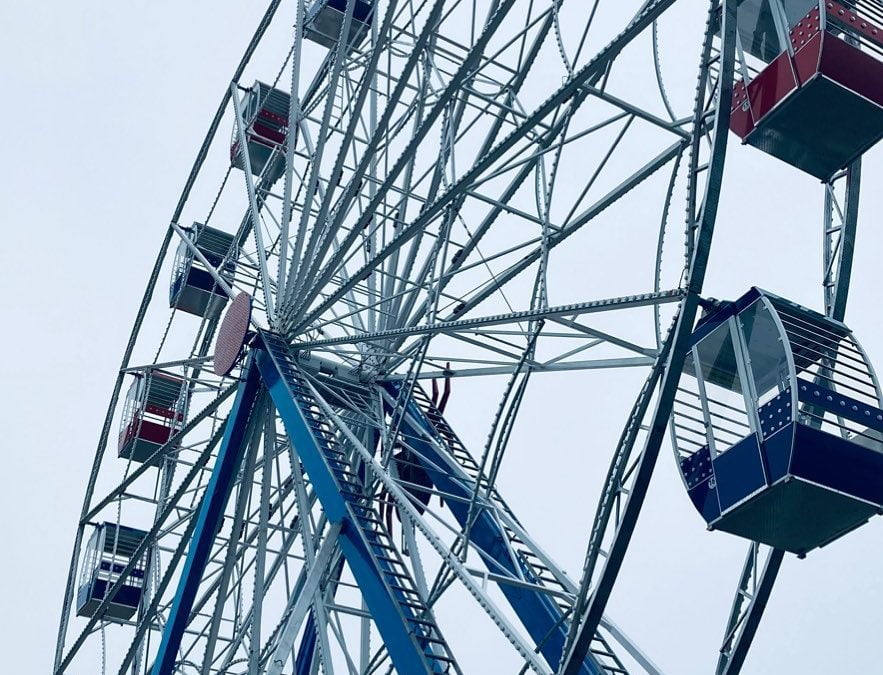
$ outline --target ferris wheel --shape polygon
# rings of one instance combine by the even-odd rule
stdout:
[[[883,509],[883,397],[871,360],[843,321],[851,279],[863,154],[883,136],[883,5],[877,0],[545,1],[525,0],[272,0],[222,97],[160,246],[110,398],[75,535],[54,663],[55,673],[402,673],[523,672],[581,674],[663,672],[609,610],[663,447],[671,446],[689,499],[710,528],[744,539],[747,551],[729,615],[720,617],[721,643],[707,646],[708,672],[740,673],[786,553],[804,555],[853,531]],[[823,248],[818,311],[745,282],[746,294],[730,302],[710,298],[704,288],[726,168],[727,144],[736,139],[821,181]],[[509,465],[527,428],[554,423],[601,460],[599,475],[587,477],[574,532],[585,558],[570,576],[548,551],[556,529],[529,527],[515,505],[552,496],[557,484],[528,477],[513,495]],[[593,406],[628,391],[612,443],[604,445],[580,419],[538,418],[532,392],[545,376]],[[531,448],[533,462],[579,473],[560,447]]]

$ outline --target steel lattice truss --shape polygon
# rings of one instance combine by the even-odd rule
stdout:
[[[358,2],[340,3],[340,33],[323,46],[309,33],[311,3],[272,1],[218,108],[167,230],[113,390],[77,531],[55,662],[55,672],[167,673],[462,672],[469,670],[443,619],[465,606],[506,668],[552,673],[659,673],[658,669],[605,612],[666,435],[674,394],[702,292],[723,172],[735,67],[735,0],[705,3],[520,0],[380,0],[366,25]],[[532,377],[601,369],[612,379],[639,369],[644,379],[615,446],[605,451],[609,470],[585,522],[586,558],[580,576],[569,577],[517,518],[498,479]],[[137,524],[147,533],[127,563],[111,570],[109,585],[121,585],[141,556],[148,561],[138,613],[120,622],[101,618],[113,590],[90,618],[75,618],[78,570],[91,523]],[[252,295],[252,344],[228,376],[216,376],[210,367],[221,313],[164,312],[162,274],[180,264],[201,267],[224,296]],[[159,372],[181,378],[174,428],[142,462],[115,456],[111,430],[124,411],[122,392],[134,378],[153,383]],[[848,287],[859,178],[858,164],[827,185],[825,284],[828,312],[842,318]],[[718,672],[738,672],[782,558],[774,550],[764,568],[759,545],[751,546],[723,643]],[[483,428],[486,443],[468,446],[437,392],[468,379],[491,381],[499,402]],[[250,151],[256,111],[272,91],[292,93],[276,123],[284,132],[254,167]],[[230,244],[213,258],[200,243],[202,225],[228,232]],[[664,36],[685,22],[693,32],[675,58],[663,58]],[[621,255],[622,263],[595,273],[582,257]],[[663,86],[669,69],[678,85]]]

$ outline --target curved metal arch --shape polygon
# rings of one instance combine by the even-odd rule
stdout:
[[[108,405],[87,487],[80,519],[75,537],[66,585],[53,668],[58,669],[64,657],[64,646],[74,589],[76,572],[85,524],[84,520],[89,509],[100,465],[104,452],[122,385],[141,327],[173,235],[171,224],[165,232],[128,340]],[[208,153],[209,148],[216,134],[229,100],[230,92],[226,88],[195,159],[170,221],[177,222]],[[234,80],[238,80],[247,65],[275,15],[281,0],[271,0],[234,73]]]
[[[730,112],[730,105],[720,103],[731,99],[736,37],[735,22],[736,0],[712,0],[710,4],[693,120],[694,138],[691,156],[691,197],[688,206],[688,232],[696,231],[695,244],[692,248],[685,284],[687,292],[653,373],[641,393],[635,409],[647,409],[655,386],[651,383],[666,358],[658,396],[648,435],[635,469],[633,483],[598,582],[588,597],[597,554],[590,549],[580,588],[580,596],[588,599],[579,607],[572,634],[570,649],[562,663],[562,675],[573,675],[588,649],[612,590],[636,524],[668,425],[673,401],[686,353],[686,346],[692,332],[708,261],[719,199],[725,159]],[[703,136],[700,132],[705,114],[705,88],[708,81],[714,33],[714,20],[719,6],[723,13],[716,108],[713,125],[716,131],[710,159],[704,197],[697,219],[695,215],[697,204],[694,187],[697,174],[699,144]],[[617,451],[609,478],[618,480],[625,469],[624,457],[630,454],[636,433],[637,420],[631,419],[628,425],[634,425],[626,447]],[[617,488],[609,481],[598,509],[608,522],[613,507],[604,502],[613,499]],[[606,521],[600,529],[606,531]]]

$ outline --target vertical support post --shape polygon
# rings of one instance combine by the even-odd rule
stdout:
[[[252,481],[241,481],[239,488],[233,518],[232,528],[220,577],[217,583],[216,595],[217,599],[209,628],[203,660],[201,675],[210,675],[215,658],[214,653],[228,593],[228,589],[239,551],[239,546],[234,534],[242,532],[243,522],[246,518],[246,510],[250,501],[252,488]],[[251,444],[244,454],[243,474],[248,476],[253,474],[259,436],[256,428],[252,434]]]
[[[264,436],[264,453],[262,465],[262,478],[261,489],[258,540],[255,562],[254,596],[252,606],[252,622],[249,649],[249,672],[258,672],[258,667],[261,645],[261,628],[265,579],[265,568],[268,538],[269,503],[272,478],[272,460],[276,451],[275,434],[274,436],[275,420],[274,411],[271,403],[267,400]]]
[[[309,502],[307,498],[302,466],[293,445],[289,442],[288,450],[298,512],[301,516],[300,521],[305,560],[305,566],[309,571],[316,563],[316,544],[321,534],[322,522],[313,527]],[[324,672],[328,675],[333,675],[333,667],[327,635],[327,619],[322,590],[318,589],[313,596],[313,615],[317,641],[321,654],[321,659]]]
[[[223,518],[224,511],[242,458],[249,421],[259,391],[260,381],[257,368],[253,366],[250,356],[244,371],[244,381],[240,384],[234,404],[227,422],[221,447],[199,511],[195,528],[176,594],[151,675],[169,675],[173,672],[179,648],[214,540]]]

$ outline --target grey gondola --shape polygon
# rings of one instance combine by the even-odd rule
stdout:
[[[117,582],[147,533],[138,529],[106,522],[96,527],[89,541],[83,561],[77,595],[77,615],[92,618],[105,599],[106,595]],[[148,555],[142,554],[125,577],[122,585],[110,600],[101,615],[102,620],[121,621],[130,619],[138,609],[142,597],[147,568]]]
[[[178,248],[174,262],[169,297],[170,307],[204,318],[212,318],[219,315],[227,300],[227,295],[205,268],[186,243],[182,242]],[[234,235],[199,223],[194,223],[191,230],[193,240],[197,248],[227,283],[232,282],[236,263],[236,250],[234,246]]]
[[[347,0],[317,0],[309,9],[305,23],[305,37],[310,40],[328,48],[334,47],[338,42],[347,9]],[[348,52],[357,47],[369,32],[373,14],[373,3],[366,0],[356,0],[346,42]]]

